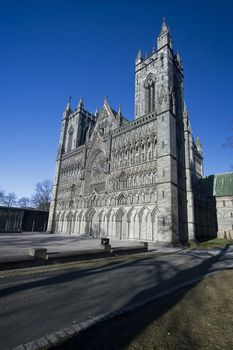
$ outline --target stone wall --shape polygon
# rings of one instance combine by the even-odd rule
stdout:
[[[216,197],[216,207],[217,213],[218,233],[218,237],[222,238],[226,238],[233,239],[233,196],[225,196],[221,197]]]
[[[61,134],[56,165],[54,185],[48,228],[49,232],[61,232],[105,236],[168,243],[183,242],[194,238],[194,224],[193,179],[201,175],[202,156],[194,141],[188,116],[184,108],[183,83],[183,68],[179,55],[173,52],[170,33],[164,21],[157,42],[157,49],[145,57],[139,52],[135,67],[135,120],[129,122],[123,116],[120,108],[118,113],[110,106],[106,98],[100,111],[94,115],[85,110],[82,99],[76,109],[72,111],[69,102],[63,114]]]

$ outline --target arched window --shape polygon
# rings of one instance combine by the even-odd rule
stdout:
[[[141,149],[141,161],[144,161],[145,159],[145,147],[143,143],[142,142]]]
[[[145,81],[144,88],[145,86],[145,102],[146,100],[145,109],[145,113],[149,113],[155,110],[155,83],[156,79],[154,74],[150,73],[147,77]]]
[[[88,129],[88,125],[84,130],[83,137],[83,143],[87,142],[86,141]]]
[[[72,147],[73,135],[73,128],[72,125],[69,129],[68,136],[68,141],[67,152],[70,152]]]

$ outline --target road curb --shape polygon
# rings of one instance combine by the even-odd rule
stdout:
[[[62,271],[71,270],[75,268],[75,269],[78,267],[71,267],[67,266],[66,267],[66,263],[59,263],[58,264],[52,265],[31,266],[31,267],[15,269],[5,270],[0,271],[0,279],[27,276],[31,276],[37,274],[55,272],[62,270]],[[138,259],[138,257],[133,254],[128,254],[130,255],[114,256],[108,257],[112,259],[113,260],[108,260],[100,258],[101,259],[91,260],[83,260],[71,262],[68,262],[67,264],[74,264],[83,263],[81,264],[97,263],[97,264],[103,261],[105,261],[104,266],[114,261],[118,261],[120,262],[125,260],[126,259]],[[180,253],[180,251],[168,252],[159,252],[147,251],[149,252],[139,253],[142,254],[147,254],[146,258],[153,255],[154,256],[161,256],[172,255],[178,253]],[[28,270],[30,269],[34,269],[35,268],[44,268],[46,269],[41,271],[35,270]],[[87,268],[84,266],[80,266],[80,268]],[[92,268],[92,266],[88,266],[88,268]],[[96,267],[93,264],[94,268]],[[51,268],[51,271],[48,269]],[[102,266],[100,263],[100,267]]]
[[[97,324],[114,318],[127,312],[135,310],[151,302],[158,300],[167,296],[181,289],[192,285],[207,277],[209,277],[225,270],[233,268],[233,265],[230,265],[222,270],[214,271],[207,274],[203,276],[196,277],[189,281],[175,286],[171,288],[164,292],[159,293],[155,296],[151,296],[146,298],[131,305],[122,308],[116,311],[107,314],[103,314],[92,318],[92,319],[87,320],[80,323],[73,324],[69,327],[63,329],[49,334],[44,337],[39,338],[32,341],[28,343],[22,344],[18,346],[13,348],[12,350],[45,350],[50,348],[55,345],[58,345],[64,341],[88,329]]]

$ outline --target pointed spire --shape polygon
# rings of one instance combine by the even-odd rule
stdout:
[[[108,104],[107,96],[105,96],[104,99],[104,104]]]
[[[199,153],[202,153],[202,147],[199,136],[197,134],[196,142],[196,146]]]
[[[154,46],[152,49],[152,53],[153,55],[156,51]]]
[[[119,105],[118,114],[120,116],[122,116],[122,105],[121,104]]]
[[[68,102],[65,109],[67,111],[71,111],[71,97],[72,99],[71,95],[68,100]]]
[[[147,60],[148,56],[149,56],[147,51],[146,50],[146,55],[145,57]]]
[[[140,47],[139,49],[137,59],[142,59],[142,51]]]
[[[143,61],[142,52],[140,47],[138,53],[136,60],[136,64],[137,64]]]
[[[166,22],[165,18],[164,16],[162,22],[162,26],[161,30],[160,35],[163,34],[167,34],[169,32]]]
[[[163,47],[167,45],[172,49],[172,44],[171,37],[166,22],[164,17],[162,23],[161,31],[158,37],[157,42],[157,48],[158,50]]]
[[[71,107],[71,95],[68,100],[68,102],[64,110],[63,115],[63,119],[64,119],[69,116],[72,112]]]
[[[95,111],[95,114],[93,114],[97,117],[99,113],[98,108],[98,106]]]
[[[83,97],[81,97],[78,105],[78,109],[82,109],[84,106],[84,104]]]

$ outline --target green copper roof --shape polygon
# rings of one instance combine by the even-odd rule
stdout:
[[[218,196],[216,197],[223,196],[229,196],[233,195],[233,173],[225,173],[221,174],[211,175],[200,180],[201,182],[201,187],[207,197],[214,196]]]
[[[222,196],[233,195],[233,173],[223,173],[225,174],[221,174],[215,175],[214,190],[215,191],[214,195],[217,196]]]

